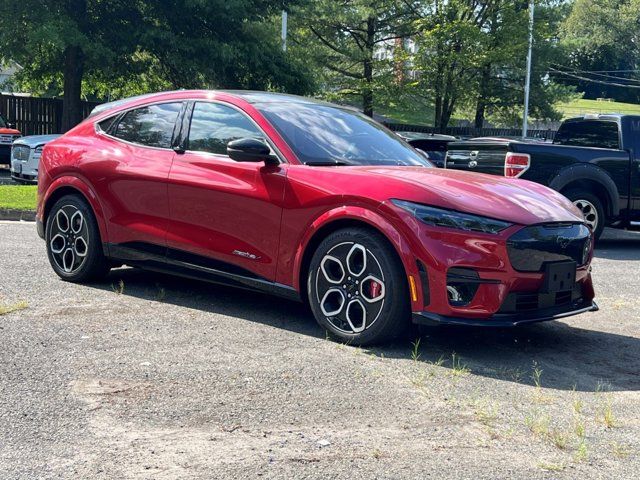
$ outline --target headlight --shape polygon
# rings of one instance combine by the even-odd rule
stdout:
[[[451,228],[468,231],[496,234],[509,227],[514,224],[508,222],[451,210],[443,209],[410,202],[401,200],[394,199],[390,201],[395,205],[413,214],[416,218],[429,225]]]

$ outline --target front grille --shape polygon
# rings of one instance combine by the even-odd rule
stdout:
[[[576,284],[572,290],[553,293],[527,292],[513,292],[508,295],[502,305],[498,313],[502,314],[525,313],[550,309],[578,304],[583,301],[581,284]]]
[[[510,237],[507,243],[508,254],[512,265],[515,270],[526,272],[541,272],[544,268],[544,264],[549,262],[574,261],[579,267],[587,263],[591,246],[591,231],[583,224],[574,224],[560,223],[558,224],[550,224],[536,225],[523,228]]]
[[[31,149],[29,146],[23,145],[14,145],[12,148],[12,159],[21,161],[25,162],[28,161],[30,155]]]
[[[20,135],[8,134],[0,134],[0,144],[6,144],[10,145],[15,140],[20,137],[18,136]]]

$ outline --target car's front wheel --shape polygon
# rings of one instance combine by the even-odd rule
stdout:
[[[307,287],[308,299],[313,313],[319,324],[338,340],[359,345],[384,342],[403,333],[409,325],[410,311],[408,288],[403,266],[392,246],[379,232],[365,228],[349,228],[336,231],[323,240],[315,251],[310,264]]]
[[[99,279],[107,274],[110,269],[110,264],[104,255],[97,222],[90,207],[84,199],[76,195],[66,195],[58,200],[53,206],[47,218],[45,234],[48,258],[52,267],[58,276],[65,280],[73,282],[82,282]]]

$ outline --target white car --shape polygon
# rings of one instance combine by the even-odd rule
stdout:
[[[37,183],[38,167],[43,148],[45,144],[59,137],[59,133],[52,135],[38,135],[21,137],[13,142],[11,152],[11,176],[13,180],[19,183]]]

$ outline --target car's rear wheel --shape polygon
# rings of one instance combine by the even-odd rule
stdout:
[[[47,218],[45,236],[49,261],[56,274],[64,280],[74,282],[84,282],[98,279],[105,276],[110,270],[110,265],[103,252],[99,231],[95,217],[90,207],[82,197],[75,195],[66,195],[58,200],[53,206]]]
[[[403,266],[393,248],[386,239],[376,231],[364,228],[349,228],[335,231],[322,241],[314,253],[310,265],[307,287],[308,298],[313,314],[320,325],[327,330],[332,337],[341,341],[359,345],[384,342],[403,333],[410,323],[410,308],[407,284]]]
[[[586,222],[593,231],[596,239],[600,237],[604,229],[606,221],[604,207],[601,200],[595,195],[586,191],[577,189],[567,191],[564,195],[581,211]]]

